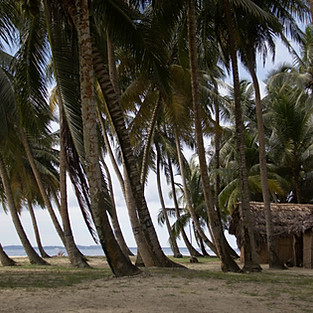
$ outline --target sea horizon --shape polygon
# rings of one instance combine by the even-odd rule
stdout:
[[[104,256],[104,253],[100,245],[91,245],[87,246],[83,245],[77,245],[78,249],[86,256]],[[23,246],[19,245],[7,245],[3,247],[3,248],[7,255],[11,257],[18,256],[27,256]],[[48,245],[43,247],[45,251],[48,255],[53,256],[63,255],[67,256],[66,250],[64,246],[56,245]],[[184,256],[189,256],[189,250],[185,247],[179,247],[180,253]],[[173,253],[170,247],[162,247],[163,252],[168,256],[173,255]],[[137,247],[128,247],[133,254],[137,254]],[[211,255],[215,255],[211,250],[207,249],[205,250]],[[38,247],[34,247],[37,253],[40,253]],[[197,249],[196,250],[201,253],[201,250]]]

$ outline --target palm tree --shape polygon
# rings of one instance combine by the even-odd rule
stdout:
[[[0,261],[3,267],[4,266],[15,266],[16,264],[16,262],[7,255],[3,249],[2,245],[0,243]]]
[[[113,207],[112,206],[112,211],[110,212],[110,216],[115,237],[124,254],[127,256],[133,255],[129,248],[127,246],[118,220],[116,207],[114,197],[113,185],[110,172],[108,167],[102,155],[101,156],[101,163],[105,171],[111,198]]]
[[[217,252],[222,262],[222,271],[233,271],[238,272],[239,268],[238,266],[231,257],[226,247],[226,239],[225,239],[221,223],[217,213],[214,208],[213,198],[212,197],[207,169],[207,165],[203,139],[202,128],[200,116],[199,86],[197,74],[197,58],[196,35],[196,24],[195,5],[192,0],[187,0],[188,8],[188,41],[189,57],[191,76],[192,104],[193,102],[194,117],[196,137],[197,146],[202,182],[204,190],[204,194],[208,215],[214,236]]]
[[[180,217],[180,211],[178,203],[177,194],[176,196],[175,182],[173,172],[172,165],[169,155],[168,158],[168,163],[170,179],[171,189],[171,193],[173,198],[175,214],[176,214],[176,218],[179,219]],[[198,257],[202,256],[192,245],[187,236],[185,232],[184,228],[181,228],[180,233],[182,236],[184,242],[189,252],[191,257]]]
[[[48,265],[48,263],[40,257],[31,245],[24,230],[18,215],[18,212],[14,200],[10,184],[8,173],[5,164],[3,160],[3,157],[0,153],[0,174],[5,193],[13,222],[22,244],[29,259],[30,263],[34,264],[43,265]]]
[[[50,258],[50,257],[45,251],[42,245],[40,237],[38,225],[34,211],[32,204],[30,200],[27,200],[28,209],[31,217],[32,222],[36,240],[38,249],[40,253],[42,258]]]
[[[65,245],[71,264],[74,266],[81,268],[89,267],[88,263],[86,262],[86,258],[82,256],[75,243],[70,223],[70,220],[68,212],[67,197],[66,171],[67,164],[66,159],[66,134],[65,134],[68,129],[66,123],[66,119],[64,115],[63,105],[59,105],[60,125],[60,164],[59,168],[60,174],[60,196],[61,200],[60,209],[60,214],[62,219],[63,225]]]
[[[299,37],[300,31],[293,18],[289,14],[289,10],[298,10],[302,9],[300,14],[301,16],[303,11],[302,3],[297,0],[282,6],[279,2],[276,9],[275,1],[266,2],[262,1],[258,1],[258,5],[267,11],[273,12],[279,17],[275,20],[274,18],[263,21],[257,20],[249,16],[237,22],[240,26],[244,25],[243,46],[241,49],[241,56],[251,75],[255,91],[255,98],[257,122],[258,129],[259,145],[260,170],[262,185],[263,200],[266,214],[267,233],[267,237],[269,256],[269,261],[270,267],[284,268],[277,255],[275,245],[272,239],[273,230],[270,203],[270,196],[268,184],[266,162],[265,142],[262,110],[260,89],[256,72],[256,52],[259,51],[265,55],[269,46],[273,52],[275,44],[273,38],[273,33],[284,38],[282,34],[283,27],[283,23],[280,24],[278,18],[286,23],[286,20],[292,27],[293,31],[291,35],[295,38]]]
[[[157,184],[161,207],[164,217],[166,225],[170,240],[170,245],[176,258],[181,258],[182,256],[179,250],[176,240],[172,231],[170,223],[167,215],[166,210],[165,204],[162,191],[161,180],[161,168],[160,170],[162,160],[161,159],[161,148],[158,144],[157,141],[155,144],[156,148],[157,158],[156,162],[156,166]]]
[[[106,130],[102,116],[99,113],[99,117],[101,128],[102,134],[105,145],[106,150],[109,156],[110,160],[120,184],[121,188],[126,204],[133,232],[137,246],[137,257],[140,255],[144,260],[144,265],[148,267],[149,266],[154,266],[156,265],[155,261],[152,256],[151,250],[143,234],[141,225],[140,225],[136,210],[136,204],[131,192],[130,191],[130,183],[125,167],[123,167],[124,175],[121,174],[117,161],[113,153],[109,139]],[[143,262],[135,263],[138,264]]]
[[[8,166],[4,160],[3,156],[4,154],[8,157],[15,153],[20,143],[15,147],[15,152],[11,148],[11,144],[18,142],[13,130],[16,125],[16,112],[15,91],[12,84],[11,77],[8,64],[4,61],[13,60],[9,56],[2,52],[6,59],[2,59],[3,65],[0,69],[0,78],[1,88],[0,95],[2,99],[1,106],[1,116],[0,116],[2,124],[1,131],[0,172],[4,192],[9,208],[13,222],[24,248],[31,263],[43,265],[49,264],[41,258],[36,252],[31,245],[24,230],[18,215],[18,210],[15,204],[11,186],[10,178],[8,172]]]
[[[122,157],[130,183],[129,187],[132,194],[132,197],[135,201],[139,219],[142,227],[145,238],[151,248],[153,258],[158,266],[177,266],[176,264],[168,259],[161,248],[154,228],[152,222],[144,196],[142,187],[135,159],[133,155],[130,143],[128,131],[126,129],[121,106],[119,99],[115,92],[109,77],[107,69],[104,65],[103,59],[95,41],[93,41],[93,62],[95,74],[100,86],[107,105],[111,120],[114,126],[121,149],[123,158]],[[70,1],[63,1],[67,6],[69,13],[72,14],[72,19],[75,23],[75,8]],[[106,10],[108,9],[106,2],[101,2],[102,7],[98,4],[99,11]],[[121,8],[125,8],[125,3],[121,3]],[[132,24],[130,27],[129,32],[134,29]],[[140,51],[147,51],[146,47],[140,47],[144,49]],[[153,58],[153,63],[157,61],[152,54]],[[151,56],[151,51],[145,54]],[[114,10],[115,7],[110,7],[110,10]]]
[[[310,94],[303,92],[305,88],[306,84],[298,85],[295,77],[300,77],[293,71],[286,72],[284,68],[282,71],[278,71],[269,78],[268,85],[268,95],[265,100],[268,109],[267,118],[271,118],[271,134],[269,140],[269,145],[271,148],[269,153],[270,157],[278,168],[278,173],[290,182],[286,194],[286,198],[291,196],[295,202],[301,203],[303,198],[302,193],[302,185],[306,183],[309,179],[312,168],[312,159],[311,155],[312,149],[311,139],[312,133],[312,117],[311,98]]]
[[[82,115],[86,166],[86,171],[88,179],[92,213],[98,233],[101,244],[104,250],[113,273],[117,276],[130,275],[136,275],[141,271],[130,262],[129,258],[125,256],[117,244],[108,220],[107,214],[105,208],[110,201],[108,198],[106,203],[106,196],[103,190],[101,172],[99,164],[99,156],[98,139],[96,123],[96,106],[94,93],[93,74],[93,62],[92,39],[90,34],[89,13],[89,6],[88,1],[77,1],[76,6],[76,13],[75,15],[79,49],[80,78],[81,90]]]

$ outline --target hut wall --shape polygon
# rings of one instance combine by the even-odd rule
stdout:
[[[313,267],[313,230],[311,230],[305,232],[303,238],[303,264],[304,268],[308,268],[312,269]]]
[[[292,236],[289,237],[279,238],[275,240],[275,247],[276,247],[279,258],[283,263],[287,263],[289,261],[293,261],[294,257],[294,253],[293,246],[294,240]]]
[[[281,237],[283,238],[279,238],[275,239],[275,244],[279,258],[282,262],[286,263],[288,261],[293,261],[293,238],[291,237]],[[267,264],[268,262],[268,257],[267,242],[263,243],[257,247],[257,252],[259,259],[259,263],[262,264]],[[240,260],[243,264],[244,260],[244,247],[241,247],[241,251]]]

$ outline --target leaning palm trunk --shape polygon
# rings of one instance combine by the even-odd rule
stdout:
[[[34,231],[37,244],[37,246],[42,258],[50,258],[50,257],[45,251],[42,245],[41,241],[38,227],[37,223],[36,218],[32,204],[30,200],[27,200],[28,207],[31,218]]]
[[[107,46],[108,64],[109,74],[112,85],[115,91],[119,96],[120,94],[120,90],[118,84],[118,79],[115,61],[115,56],[113,42],[112,42],[108,31],[106,31]]]
[[[114,195],[113,186],[110,173],[108,168],[102,156],[101,157],[102,165],[104,168],[106,174],[109,187],[110,195],[112,203],[112,211],[110,215],[113,229],[115,237],[121,249],[127,258],[131,254],[131,252],[127,246],[118,220],[115,202]]]
[[[21,140],[25,150],[27,158],[33,173],[40,192],[42,198],[52,220],[54,226],[64,246],[66,247],[66,245],[63,231],[59,223],[52,207],[51,201],[50,201],[46,192],[39,172],[35,163],[35,161],[32,153],[31,148],[29,145],[27,137],[24,130],[22,128],[20,131],[21,136]]]
[[[249,58],[248,63],[249,70],[252,78],[255,92],[255,96],[256,112],[258,132],[259,146],[259,155],[260,171],[262,190],[263,199],[266,222],[267,244],[269,261],[269,268],[285,268],[283,262],[279,260],[275,245],[275,242],[273,238],[273,229],[272,216],[270,202],[270,195],[268,183],[268,179],[266,161],[266,153],[265,146],[264,129],[261,100],[259,84],[254,65],[256,63],[252,60],[255,60],[254,53],[251,54],[253,55]]]
[[[125,200],[134,236],[137,246],[137,251],[138,249],[137,255],[136,264],[139,264],[143,263],[146,267],[155,266],[159,266],[155,259],[151,247],[148,243],[145,236],[136,211],[136,202],[134,198],[133,199],[133,194],[131,188],[131,184],[125,167],[123,164],[124,174]]]
[[[9,209],[11,214],[12,220],[17,232],[23,246],[31,264],[48,265],[48,263],[40,257],[31,245],[24,230],[17,212],[17,208],[16,208],[12,192],[8,175],[6,167],[4,163],[1,154],[0,157],[0,174],[5,194],[7,198]]]
[[[4,250],[3,249],[2,245],[0,243],[0,261],[3,267],[4,266],[15,266],[16,264],[16,262],[8,256]]]
[[[81,97],[84,143],[86,166],[86,170],[89,186],[92,214],[99,238],[101,244],[113,273],[117,276],[129,276],[141,273],[139,269],[131,263],[129,259],[124,255],[116,241],[109,222],[106,210],[105,194],[103,189],[101,171],[99,163],[99,151],[96,112],[96,106],[94,94],[94,79],[91,38],[90,34],[89,17],[89,9],[88,0],[76,0],[76,6],[77,10],[75,18],[78,36],[80,69]]]
[[[60,166],[59,164],[60,172],[59,176],[60,186],[60,213],[63,225],[65,245],[71,264],[76,267],[81,268],[88,268],[89,266],[84,256],[80,252],[75,244],[70,222],[68,211],[67,196],[66,170],[66,142],[65,144],[66,132],[65,119],[64,112],[62,104],[59,105],[60,129]]]
[[[136,204],[133,198],[132,198],[130,185],[128,185],[128,188],[125,188],[125,183],[120,172],[116,163],[109,144],[107,136],[105,132],[105,128],[102,126],[103,131],[106,145],[108,150],[109,150],[110,158],[121,185],[128,210],[130,218],[133,231],[137,245],[137,252],[136,265],[145,266],[151,266],[155,265],[153,259],[151,250],[146,241],[143,237],[144,236],[136,214]],[[116,69],[114,47],[110,37],[108,30],[106,33],[107,44],[108,66],[110,80],[114,89],[116,96],[120,99],[120,90],[118,84],[118,78]],[[145,144],[145,151],[148,151],[150,147],[151,137],[152,139],[152,131],[148,133],[151,134],[148,138],[150,138],[150,142]],[[142,171],[145,172],[146,165],[145,167],[147,156],[144,156],[142,163]],[[143,261],[140,253],[140,249],[146,261],[146,265]],[[132,254],[128,248],[128,254],[132,256]],[[129,184],[129,179],[126,179],[126,184]],[[128,192],[126,197],[125,190]],[[112,225],[114,228],[114,224],[112,220]]]
[[[100,124],[102,129],[102,133],[107,150],[112,164],[115,172],[120,184],[124,197],[128,211],[128,213],[134,236],[137,246],[138,251],[141,251],[142,257],[140,257],[144,259],[144,265],[148,267],[157,265],[154,260],[152,251],[145,238],[137,215],[136,207],[136,203],[133,197],[131,189],[130,182],[124,165],[123,164],[124,176],[124,180],[123,178],[113,154],[110,143],[108,139],[102,119],[100,117]],[[139,265],[143,262],[138,262]]]
[[[217,176],[216,174],[214,189],[215,187],[215,204],[220,221],[221,217],[219,205],[218,196],[220,192],[220,175],[218,174],[218,170],[220,166],[220,129],[219,131],[220,125],[220,118],[219,105],[217,99],[214,103],[215,119],[216,117],[215,123],[216,121],[215,134],[215,168],[217,171]],[[226,244],[229,251],[229,252],[233,258],[237,259],[239,258],[238,254],[234,250],[229,244],[227,240],[226,240],[225,244]]]
[[[167,267],[180,266],[166,257],[159,243],[144,196],[143,187],[140,181],[140,177],[130,143],[129,135],[124,122],[121,106],[111,84],[106,68],[104,67],[102,59],[95,46],[93,54],[95,72],[100,85],[115,129],[122,153],[124,165],[126,169],[130,183],[130,191],[134,200],[135,200],[138,216],[145,238],[152,251],[154,260],[155,260],[157,266]],[[146,264],[144,257],[142,253],[143,260]]]
[[[236,132],[237,143],[239,158],[239,171],[241,194],[241,217],[243,221],[244,254],[244,270],[249,271],[260,271],[262,270],[259,264],[256,251],[254,237],[250,221],[250,210],[249,197],[248,178],[245,155],[245,147],[243,133],[243,128],[241,107],[239,78],[237,56],[236,57],[235,39],[232,24],[231,8],[228,0],[224,0],[224,2],[229,39],[230,55],[233,74],[233,81],[235,97],[235,110]]]
[[[198,233],[210,249],[219,256],[217,248],[208,238],[205,234],[201,227],[197,216],[195,212],[190,198],[186,180],[184,168],[183,164],[182,155],[178,133],[178,132],[175,128],[175,136],[176,146],[181,176],[183,186],[184,194],[186,200],[187,208],[190,213],[192,219],[194,223],[196,229]]]
[[[131,193],[130,183],[128,178],[125,178],[126,183],[124,181],[116,163],[103,125],[102,123],[102,128],[104,136],[106,146],[109,151],[110,158],[121,185],[128,210],[133,231],[138,251],[137,255],[136,264],[140,265],[151,266],[156,265],[153,259],[153,254],[145,239],[137,215],[136,210],[136,204]],[[118,84],[118,80],[115,61],[115,57],[113,44],[109,35],[108,30],[106,33],[107,43],[108,65],[109,75],[111,83],[116,95],[120,102],[120,90]],[[145,148],[146,156],[143,157],[142,166],[142,173],[146,171],[146,167],[148,152],[151,144],[151,140],[153,132],[154,127],[152,127],[147,139]],[[145,262],[143,262],[142,257],[139,251],[142,251],[142,255],[144,256]],[[132,255],[131,254],[130,249],[128,254]],[[125,168],[124,164],[122,168]],[[125,173],[125,177],[128,175]],[[125,187],[125,184],[129,184]],[[112,224],[113,228],[114,226],[113,222]],[[127,196],[125,193],[126,190]],[[103,123],[102,118],[101,121]]]
[[[179,207],[177,198],[176,194],[174,177],[173,172],[172,166],[171,163],[170,158],[168,155],[168,160],[170,176],[171,186],[175,211],[177,219],[180,217]],[[193,247],[188,238],[185,232],[184,228],[182,228],[180,232],[182,236],[184,242],[190,254],[190,256],[196,257],[200,257],[204,255],[202,255]]]
[[[140,181],[144,189],[145,184],[145,180],[147,175],[148,167],[148,158],[150,150],[154,132],[155,128],[155,125],[162,100],[161,95],[159,95],[152,114],[151,120],[149,124],[149,128],[147,133],[147,137],[145,143],[143,156],[142,160],[141,171]]]
[[[180,258],[183,256],[180,252],[177,244],[176,239],[172,231],[168,216],[166,210],[163,196],[161,183],[160,174],[160,153],[159,148],[156,144],[157,156],[157,174],[156,172],[157,178],[157,185],[161,206],[165,221],[170,240],[170,245],[173,252],[175,258]]]
[[[217,254],[220,258],[222,262],[222,271],[232,271],[237,272],[240,270],[236,262],[233,260],[228,251],[225,242],[226,241],[221,222],[215,209],[211,193],[211,188],[208,175],[206,158],[203,140],[202,127],[200,117],[199,88],[197,73],[198,66],[197,65],[196,31],[195,3],[191,0],[188,0],[188,22],[187,20],[188,34],[189,57],[191,76],[191,83],[192,99],[195,118],[195,123],[196,141],[199,160],[200,170],[207,212],[214,236],[214,240],[217,250]]]

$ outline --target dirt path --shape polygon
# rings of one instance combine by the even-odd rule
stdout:
[[[265,266],[262,274],[249,274],[258,275],[256,281],[252,281],[248,276],[246,281],[241,279],[243,274],[219,275],[219,262],[212,263],[186,265],[198,271],[209,271],[216,274],[216,277],[205,278],[198,275],[185,277],[183,273],[171,270],[158,271],[131,278],[100,278],[92,281],[88,281],[68,287],[60,287],[51,289],[41,288],[28,288],[0,289],[0,312],[47,313],[58,312],[87,312],[94,313],[98,312],[131,313],[153,312],[157,313],[174,312],[211,313],[217,312],[221,313],[252,312],[258,313],[271,312],[313,312],[313,270],[293,269],[277,273],[281,277],[277,280],[275,271],[268,271]],[[93,260],[93,266],[103,266],[103,260]],[[273,281],[267,279],[273,275]],[[297,281],[294,285],[289,281]],[[305,278],[304,285],[300,282]],[[55,263],[61,262],[56,259]]]

